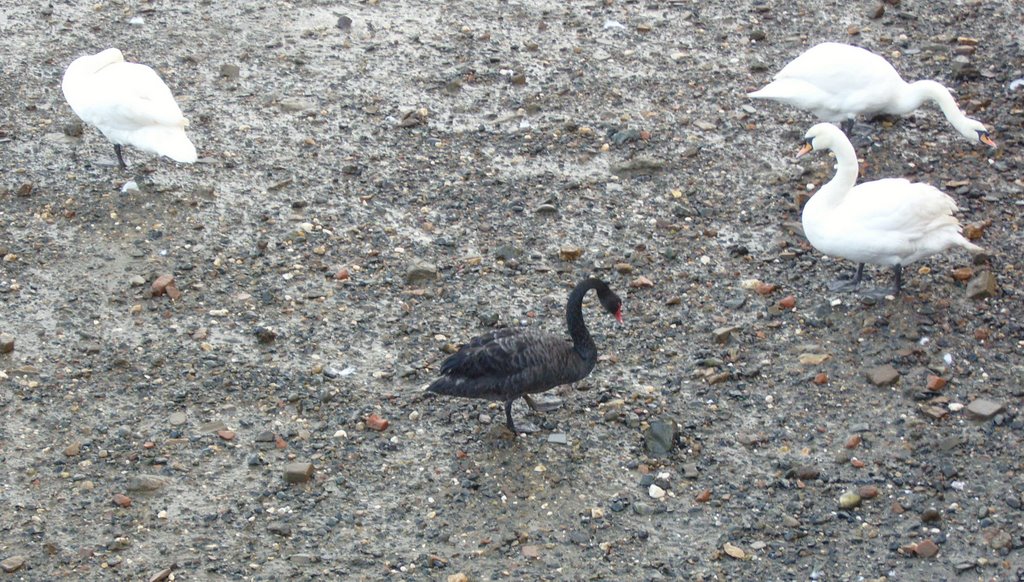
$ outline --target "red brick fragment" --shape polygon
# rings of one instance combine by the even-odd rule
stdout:
[[[947,383],[946,379],[939,376],[933,375],[928,375],[927,380],[927,387],[929,390],[937,392],[942,390]]]
[[[151,284],[151,295],[154,297],[158,297],[164,294],[166,290],[166,288],[174,282],[174,277],[170,274],[165,274],[160,276]]]
[[[374,413],[368,416],[366,420],[366,424],[370,429],[378,431],[383,431],[387,429],[390,422]]]
[[[927,539],[914,545],[914,553],[918,556],[924,558],[931,558],[938,554],[939,550],[938,546],[930,539]]]

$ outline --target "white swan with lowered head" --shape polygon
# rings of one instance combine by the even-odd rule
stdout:
[[[948,89],[936,81],[926,80],[907,83],[893,67],[882,57],[862,48],[845,44],[828,42],[814,46],[786,65],[767,86],[748,95],[753,98],[773,100],[813,112],[820,120],[841,123],[848,134],[857,115],[905,115],[918,108],[926,101],[933,101],[939,106],[946,118],[961,135],[970,141],[996,147],[985,126],[980,122],[967,117],[959,108]]]
[[[179,162],[190,163],[197,161],[196,149],[184,132],[188,123],[167,86],[153,69],[145,65],[125,62],[121,51],[114,47],[93,55],[85,55],[74,60],[65,71],[62,82],[62,90],[71,109],[85,122],[96,127],[113,143],[118,161],[122,169],[126,168],[122,153],[122,146],[131,145],[148,152],[169,157]]]
[[[814,248],[827,255],[841,257],[857,262],[858,266],[854,279],[831,285],[832,290],[850,290],[860,283],[865,263],[893,267],[896,285],[891,294],[898,295],[902,285],[902,266],[954,247],[960,247],[974,253],[984,252],[982,248],[963,238],[960,224],[953,215],[958,209],[953,199],[933,186],[921,183],[912,183],[905,179],[884,179],[855,185],[859,169],[855,150],[846,135],[832,123],[821,123],[809,128],[797,157],[814,150],[832,150],[838,163],[835,176],[812,196],[802,210],[802,223],[806,237]]]

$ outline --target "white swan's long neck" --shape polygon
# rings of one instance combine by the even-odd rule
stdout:
[[[817,193],[813,196],[812,200],[816,201],[812,208],[812,213],[816,210],[827,210],[839,205],[843,200],[847,192],[855,186],[859,171],[856,153],[851,143],[844,137],[837,139],[829,148],[834,154],[836,158],[836,173],[830,181],[821,187]]]
[[[962,134],[970,136],[974,131],[970,128],[965,126],[964,123],[971,120],[960,109],[955,100],[947,88],[936,81],[928,80],[921,80],[908,84],[901,93],[894,108],[899,110],[890,113],[902,115],[913,111],[926,101],[932,101],[937,104],[948,121]]]

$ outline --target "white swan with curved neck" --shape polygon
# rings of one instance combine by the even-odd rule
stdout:
[[[953,215],[958,209],[953,199],[933,186],[921,183],[912,183],[905,179],[884,179],[855,185],[859,170],[855,150],[846,135],[837,127],[829,123],[819,123],[808,130],[799,157],[813,150],[832,150],[838,163],[835,176],[818,190],[805,205],[802,214],[802,223],[806,237],[815,248],[826,255],[842,257],[858,263],[857,274],[852,280],[833,286],[833,290],[848,290],[859,285],[865,263],[892,266],[895,276],[894,296],[899,294],[902,281],[902,266],[953,247],[959,247],[976,254],[984,250],[962,236],[960,224]]]
[[[774,78],[772,82],[760,90],[749,94],[751,98],[770,99],[810,111],[824,121],[844,123],[844,130],[851,128],[855,115],[875,115],[879,114],[904,115],[918,108],[927,100],[937,104],[947,119],[959,133],[969,141],[996,147],[985,126],[980,122],[968,117],[960,110],[948,89],[936,81],[924,80],[907,83],[885,58],[862,48],[839,43],[822,43],[811,48],[786,65]]]
[[[82,120],[100,130],[114,145],[118,161],[122,169],[126,167],[121,153],[123,145],[131,145],[148,152],[169,157],[179,162],[190,163],[197,161],[197,151],[183,129],[189,124],[167,86],[153,69],[145,65],[125,62],[121,50],[110,48],[96,54],[78,57],[68,67],[63,76],[62,90],[70,107]]]

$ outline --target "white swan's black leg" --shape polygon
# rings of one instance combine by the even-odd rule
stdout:
[[[890,295],[897,297],[900,295],[902,287],[902,265],[893,265],[894,284],[894,288],[877,288],[869,291],[864,295],[877,299],[882,299]]]
[[[838,292],[841,291],[852,291],[858,288],[862,280],[863,275],[864,263],[859,263],[855,274],[852,279],[838,279],[827,284],[830,291]]]
[[[119,144],[114,144],[115,153],[121,169],[126,171],[127,166],[123,158],[122,151],[122,146]]]
[[[841,122],[840,127],[847,136],[851,136],[856,121],[852,118],[847,118]]]

